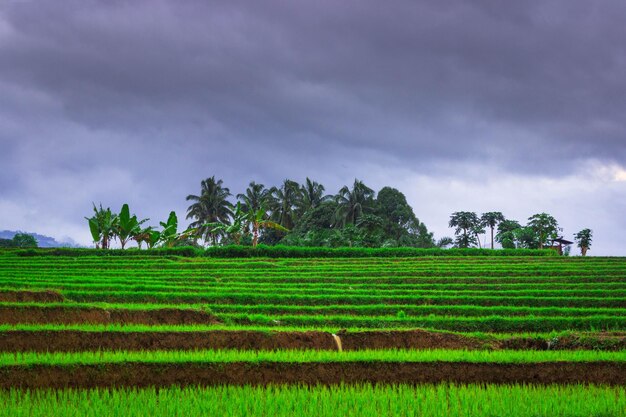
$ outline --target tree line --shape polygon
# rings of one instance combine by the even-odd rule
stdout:
[[[303,184],[287,179],[279,186],[269,186],[251,181],[243,193],[233,194],[223,181],[212,176],[201,181],[199,194],[190,194],[185,198],[189,203],[185,219],[192,221],[187,229],[179,231],[177,213],[171,212],[166,222],[160,222],[160,228],[143,225],[150,219],[140,219],[132,213],[126,203],[118,213],[94,204],[92,217],[86,218],[96,247],[108,249],[112,241],[117,240],[123,249],[132,239],[141,248],[144,244],[149,248],[160,246],[247,245],[254,247],[258,244],[315,247],[406,247],[429,248],[454,246],[460,248],[481,247],[479,236],[490,228],[492,250],[496,241],[504,248],[543,248],[547,240],[556,234],[559,227],[555,219],[544,213],[531,217],[526,227],[513,220],[508,220],[499,212],[484,213],[481,217],[472,212],[454,212],[448,225],[455,229],[456,239],[445,237],[436,242],[433,234],[416,216],[403,193],[394,188],[386,186],[376,192],[356,178],[352,185],[343,187],[335,194],[327,194],[324,185],[307,178]],[[586,229],[590,234],[583,242],[585,249],[590,247],[591,231]]]
[[[559,232],[563,232],[557,221],[551,214],[543,213],[535,214],[528,218],[526,226],[515,220],[505,218],[501,212],[487,212],[479,216],[474,212],[461,211],[454,213],[450,216],[449,227],[454,228],[456,237],[454,241],[455,246],[461,248],[482,247],[479,235],[486,234],[486,229],[489,229],[491,250],[494,248],[494,241],[498,243],[505,249],[543,249],[548,242],[558,238]],[[592,229],[585,228],[574,235],[574,239],[581,251],[581,255],[585,256],[591,246],[592,238]],[[497,231],[494,237],[496,227]]]
[[[96,248],[108,249],[112,241],[118,240],[123,249],[131,239],[140,247],[144,244],[149,248],[160,246],[205,245],[227,245],[234,244],[255,246],[260,243],[268,245],[282,244],[291,246],[352,247],[409,247],[428,248],[437,247],[433,234],[416,216],[401,192],[391,187],[384,187],[377,193],[358,179],[350,186],[344,186],[335,194],[327,194],[323,185],[308,178],[302,184],[287,179],[279,186],[267,187],[263,184],[252,181],[244,192],[234,195],[222,180],[212,177],[202,180],[199,194],[190,194],[185,198],[190,204],[185,218],[191,221],[188,228],[179,232],[176,212],[171,212],[167,222],[160,222],[160,228],[144,225],[149,219],[139,219],[135,214],[131,215],[128,205],[124,204],[119,214],[109,208],[93,205],[93,215],[86,218]]]
[[[29,234],[25,233],[16,233],[13,238],[9,239],[0,238],[0,247],[9,248],[31,248],[38,247],[38,243],[35,237]]]

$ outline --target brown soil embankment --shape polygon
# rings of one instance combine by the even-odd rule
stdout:
[[[343,350],[386,349],[470,349],[480,349],[485,347],[486,343],[475,338],[451,333],[439,332],[433,332],[421,330],[409,330],[405,331],[373,331],[351,332],[339,332],[338,335],[341,339]]]
[[[61,294],[55,291],[48,290],[46,291],[0,291],[0,302],[63,302],[65,299]]]
[[[544,384],[599,384],[626,385],[626,365],[622,363],[570,363],[566,362],[550,363],[511,364],[450,362],[416,363],[382,362],[305,363],[276,363],[268,362],[254,363],[240,362],[234,363],[179,363],[175,364],[161,363],[136,363],[63,366],[57,365],[6,366],[1,368],[0,388],[50,388],[141,387],[150,386],[163,387],[173,385],[214,385],[229,384],[240,385],[374,383],[388,384],[455,383],[485,383],[508,384],[521,383]]]
[[[119,332],[111,331],[95,332],[61,330],[59,331],[10,331],[0,332],[0,351],[9,352],[36,351],[40,352],[51,351],[136,350],[176,350],[221,349],[263,350],[296,349],[334,350],[337,346],[329,333],[312,331],[308,332],[274,332],[244,331],[224,331],[220,330],[200,332]]]
[[[162,309],[146,310],[110,309],[82,307],[78,308],[61,306],[49,307],[25,306],[0,306],[0,324],[17,324],[21,323],[44,324],[110,324],[114,323],[123,324],[164,325],[205,324],[218,324],[219,322],[214,315],[199,310],[183,309]]]
[[[69,352],[103,350],[174,350],[219,349],[271,350],[295,349],[338,350],[337,343],[330,333],[319,331],[277,331],[269,332],[245,330],[173,331],[90,331],[68,330],[7,330],[0,332],[0,351],[6,352],[43,351],[60,351]],[[613,350],[626,349],[626,335],[608,336],[570,336],[550,345],[546,340],[525,338],[515,338],[504,340],[481,340],[461,335],[414,330],[412,331],[376,331],[339,333],[343,350],[384,349],[501,349],[538,350],[570,350],[574,349]]]

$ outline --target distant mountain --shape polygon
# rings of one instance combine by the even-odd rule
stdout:
[[[77,243],[71,240],[63,242],[58,242],[55,238],[47,236],[34,233],[19,231],[12,231],[4,230],[0,232],[0,239],[12,239],[16,233],[26,233],[33,236],[38,241],[38,246],[43,248],[52,247],[81,247]]]

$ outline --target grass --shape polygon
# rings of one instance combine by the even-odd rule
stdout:
[[[611,352],[597,351],[520,351],[506,350],[498,351],[476,350],[393,350],[369,350],[340,352],[332,351],[301,350],[259,351],[242,350],[154,351],[110,351],[88,352],[40,352],[0,353],[0,367],[23,365],[59,365],[64,366],[86,364],[125,363],[216,363],[247,362],[251,363],[268,362],[294,363],[329,362],[444,362],[493,363],[514,363],[579,362],[626,362],[626,351]]]
[[[31,391],[13,390],[0,392],[0,417],[49,417],[54,409],[55,417],[146,416],[217,416],[221,417],[258,416],[286,417],[303,416],[336,417],[412,416],[429,417],[534,417],[542,416],[559,417],[626,417],[626,388],[581,385],[559,386],[497,385],[424,385],[414,387],[406,385],[386,386],[354,385],[333,387],[273,386],[267,387],[231,386],[146,389],[43,390]]]

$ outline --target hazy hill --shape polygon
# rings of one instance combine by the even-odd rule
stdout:
[[[43,248],[50,247],[77,247],[81,246],[73,242],[58,242],[55,238],[30,232],[16,231],[2,230],[0,233],[0,239],[12,239],[15,234],[20,233],[26,233],[33,236],[38,241],[38,246]]]

